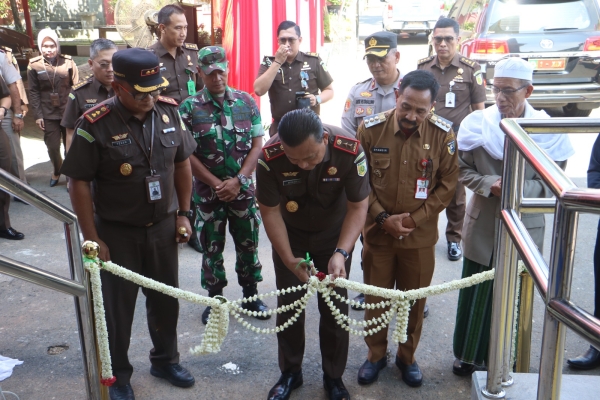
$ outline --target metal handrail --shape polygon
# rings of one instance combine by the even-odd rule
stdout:
[[[559,399],[562,376],[562,366],[566,326],[594,345],[600,347],[600,320],[573,304],[569,301],[579,212],[600,213],[600,190],[578,188],[558,165],[542,150],[528,134],[551,133],[555,134],[574,133],[600,133],[600,119],[582,118],[554,118],[550,119],[503,119],[499,125],[506,134],[502,180],[501,221],[495,253],[496,277],[494,287],[488,372],[486,386],[481,390],[484,396],[490,398],[505,398],[505,391],[501,388],[514,383],[510,373],[511,350],[513,330],[514,302],[518,270],[515,250],[521,256],[546,306],[540,362],[537,399]],[[555,212],[550,268],[520,220],[521,213],[544,213]],[[531,166],[556,197],[555,199],[537,199],[523,198],[523,185],[525,173],[525,161]]]
[[[93,400],[100,400],[106,392],[101,389],[96,344],[96,340],[92,317],[91,290],[87,274],[84,270],[81,251],[79,228],[76,215],[71,211],[4,171],[0,169],[0,189],[19,198],[54,218],[64,223],[67,254],[71,279],[67,279],[21,262],[0,255],[0,272],[53,290],[72,295],[74,299],[81,349],[87,398]]]

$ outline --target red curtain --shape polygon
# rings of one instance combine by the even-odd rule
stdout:
[[[274,55],[279,46],[277,39],[276,29],[280,23],[287,19],[286,14],[286,2],[281,0],[272,0],[272,15],[273,37],[273,53]]]
[[[321,33],[321,37],[320,44],[322,46],[324,46],[324,13],[327,12],[325,8],[326,6],[326,0],[321,0],[319,1],[320,13],[320,20],[319,29]]]
[[[114,15],[114,10],[109,0],[103,0],[103,5],[105,21],[106,25],[113,25],[115,24]]]
[[[310,37],[310,52],[316,52],[317,50],[317,4],[321,2],[318,0],[309,0],[309,15]]]
[[[301,1],[303,0],[296,0],[296,21],[295,21],[298,26],[300,26],[301,22],[301,17],[300,19],[301,13]]]

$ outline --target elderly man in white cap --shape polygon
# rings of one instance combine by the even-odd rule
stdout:
[[[461,124],[458,138],[460,181],[475,193],[467,204],[463,230],[463,278],[491,269],[493,264],[493,253],[499,221],[500,198],[501,194],[504,144],[505,135],[499,125],[502,118],[550,118],[546,112],[534,110],[527,100],[534,89],[532,84],[533,66],[516,56],[499,61],[495,67],[492,91],[495,96],[496,104],[484,110],[477,110],[466,117]],[[454,357],[453,372],[457,375],[466,376],[487,363],[490,329],[493,281],[488,281],[460,291],[453,342]],[[532,136],[536,143],[558,164],[564,169],[567,160],[574,152],[567,135],[545,134]],[[531,167],[527,166],[525,174],[524,197],[550,197],[551,193]],[[524,214],[521,219],[541,252],[543,245],[545,221],[543,214]]]

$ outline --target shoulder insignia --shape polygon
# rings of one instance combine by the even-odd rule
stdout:
[[[61,57],[67,59],[71,59],[73,58],[69,55],[64,54],[60,54]]]
[[[99,104],[98,106],[92,108],[83,114],[87,120],[91,123],[94,123],[106,115],[110,112],[110,108],[103,104]]]
[[[374,78],[368,78],[363,81],[357,83],[356,85],[359,85],[367,82],[371,80],[372,79]]]
[[[273,61],[275,57],[273,56],[264,56],[263,60],[261,64],[263,65],[270,66],[272,65],[272,59]]]
[[[377,125],[385,121],[386,121],[387,117],[386,117],[385,113],[380,113],[373,116],[367,117],[366,116],[363,120],[365,127],[365,128],[369,128],[373,126]]]
[[[434,59],[435,56],[428,56],[430,57],[423,58],[419,60],[418,60],[417,64],[420,65],[430,61]]]
[[[339,135],[335,137],[333,144],[334,148],[357,156],[360,142],[358,140]]]
[[[197,51],[199,50],[197,45],[193,43],[184,43],[183,47],[189,50],[193,50]]]
[[[429,116],[429,121],[441,129],[446,132],[449,132],[453,124],[452,122],[440,116],[433,113],[432,113],[430,117]]]
[[[319,57],[319,54],[314,52],[305,52],[307,53],[303,53],[309,56],[315,57]]]
[[[475,65],[475,61],[472,60],[468,58],[464,57],[460,57],[459,60],[460,62],[469,66],[472,67]]]
[[[72,90],[77,90],[89,84],[91,84],[91,80],[88,79],[78,83],[72,86]]]
[[[277,142],[271,145],[263,147],[263,152],[266,161],[270,161],[274,159],[284,155],[285,153],[282,146],[281,142]]]
[[[164,96],[158,96],[158,101],[177,106],[178,104],[178,102],[174,99],[170,97]]]
[[[39,56],[35,57],[29,59],[30,64],[34,62],[38,61],[42,59],[42,56]]]

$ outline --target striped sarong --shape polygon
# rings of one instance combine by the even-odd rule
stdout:
[[[487,363],[489,342],[493,292],[493,279],[474,286],[460,290],[459,295],[453,343],[453,349],[455,358],[463,362],[481,367]],[[491,269],[491,261],[488,267],[463,257],[463,267],[462,278],[466,278],[478,273],[484,272]]]

